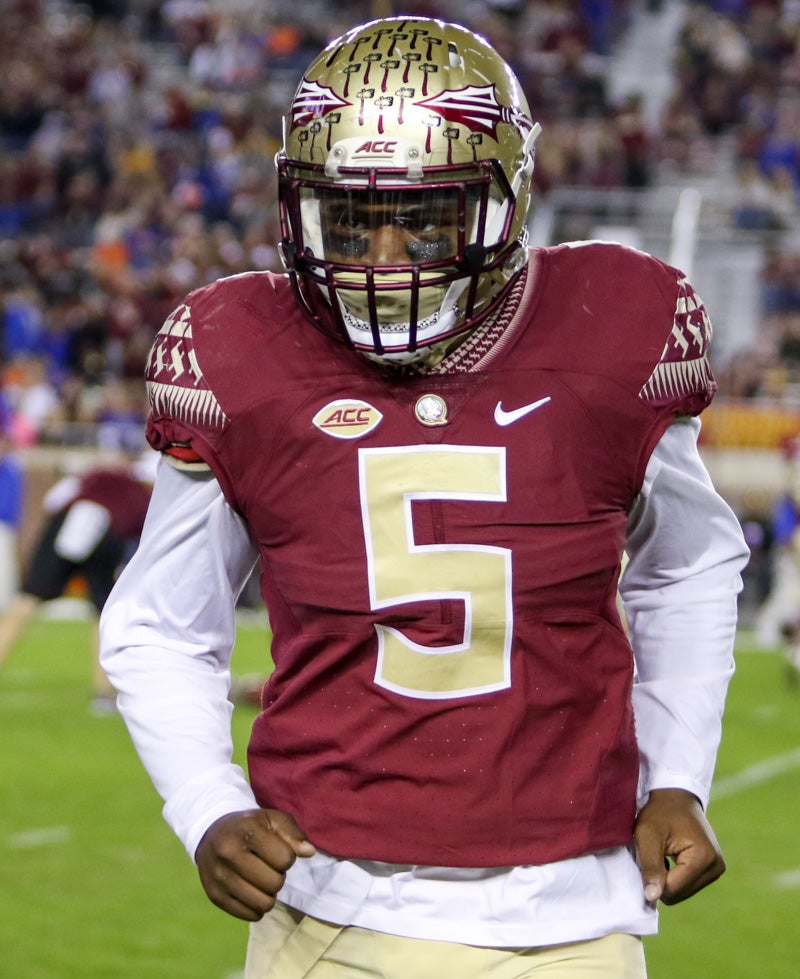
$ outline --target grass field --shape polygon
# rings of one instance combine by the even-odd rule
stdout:
[[[85,621],[37,620],[0,675],[0,882],[0,976],[14,979],[232,979],[240,974],[247,927],[217,910],[206,901],[189,860],[160,817],[160,803],[136,758],[119,717],[93,717],[88,710],[89,626]],[[710,813],[730,867],[722,880],[684,905],[662,911],[662,933],[647,943],[651,979],[796,979],[800,974],[800,846],[800,688],[788,687],[780,655],[758,651],[742,638]],[[233,661],[237,673],[257,672],[263,663],[265,640],[261,627],[241,626]],[[239,707],[233,717],[240,761],[254,709]]]

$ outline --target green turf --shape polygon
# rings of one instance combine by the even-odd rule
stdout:
[[[193,865],[160,816],[160,802],[142,769],[119,717],[93,717],[89,711],[89,626],[84,622],[36,622],[15,650],[0,678],[0,722],[3,728],[0,797],[0,976],[18,979],[219,979],[241,973],[247,925],[223,914],[205,899]],[[241,672],[251,672],[264,662],[264,633],[248,628],[237,643],[236,660]],[[234,723],[240,762],[254,709],[236,708]]]
[[[89,626],[83,621],[36,621],[0,675],[0,718],[3,734],[0,758],[0,976],[18,979],[222,979],[240,975],[247,927],[212,907],[204,896],[191,863],[162,820],[158,800],[117,717],[92,717],[88,710]],[[725,734],[717,771],[719,791],[709,811],[729,863],[723,879],[687,903],[662,912],[662,934],[646,942],[651,979],[790,979],[800,976],[800,858],[796,830],[800,796],[800,689],[788,686],[780,656],[755,651],[743,641],[729,701]],[[265,655],[262,628],[241,627],[233,660],[238,674],[258,671]],[[242,707],[234,713],[235,735],[240,761],[254,710]],[[756,767],[769,759],[778,759],[772,770]],[[754,785],[740,779],[743,772],[752,774]]]
[[[651,979],[796,979],[800,974],[800,850],[797,831],[800,812],[800,688],[788,682],[783,656],[756,650],[748,636],[741,636],[737,650],[737,670],[729,693],[723,736],[709,815],[726,857],[728,872],[717,882],[684,904],[662,910],[660,934],[646,943]]]

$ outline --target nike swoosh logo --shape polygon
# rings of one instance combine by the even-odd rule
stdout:
[[[494,421],[501,426],[507,426],[517,421],[550,401],[552,397],[548,396],[537,401],[523,406],[514,410],[507,411],[502,408],[502,402],[498,402],[495,408],[494,415]]]

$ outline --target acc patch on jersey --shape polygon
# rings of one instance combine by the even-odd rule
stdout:
[[[320,430],[336,438],[351,439],[363,436],[374,430],[383,418],[382,413],[369,403],[355,399],[340,399],[328,403],[315,414],[312,423]]]

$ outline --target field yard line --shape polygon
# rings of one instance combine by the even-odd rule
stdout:
[[[800,870],[789,870],[773,877],[773,882],[776,887],[783,889],[793,889],[800,888]]]
[[[717,800],[735,795],[748,788],[765,782],[788,771],[800,767],[800,747],[754,764],[735,774],[719,780],[713,784],[711,794],[712,800]]]
[[[20,832],[7,837],[7,846],[12,849],[28,849],[55,844],[66,843],[71,839],[72,833],[71,828],[66,825],[48,827]]]

